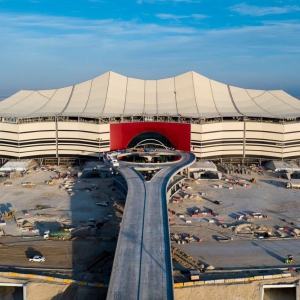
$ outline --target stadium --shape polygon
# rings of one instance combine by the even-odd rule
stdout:
[[[22,90],[0,102],[0,155],[1,159],[45,158],[59,161],[66,158],[99,157],[106,151],[128,148],[161,147],[173,148],[184,151],[191,151],[199,158],[216,160],[234,158],[242,160],[265,159],[289,159],[298,158],[300,153],[300,132],[299,128],[300,112],[300,101],[281,90],[258,90],[235,87],[215,81],[192,71],[170,78],[155,80],[144,80],[131,78],[109,71],[93,79],[71,86],[56,89],[42,90]]]

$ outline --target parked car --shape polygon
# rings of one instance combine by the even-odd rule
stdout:
[[[45,262],[45,258],[44,257],[39,255],[36,255],[31,258],[29,258],[29,261],[32,262]]]
[[[97,202],[96,205],[101,206],[105,206],[105,207],[109,206],[109,202],[108,201],[104,201],[102,202]]]
[[[214,203],[218,205],[222,204],[222,201],[218,200],[215,200]]]

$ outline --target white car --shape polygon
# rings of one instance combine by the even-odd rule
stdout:
[[[29,258],[29,261],[32,262],[45,262],[45,258],[44,257],[39,255],[36,255],[31,258]]]

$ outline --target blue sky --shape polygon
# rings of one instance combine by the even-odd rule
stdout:
[[[294,96],[300,97],[300,4],[299,0],[272,1],[190,0],[61,0],[0,0],[0,64],[1,68],[0,87],[0,96],[8,96],[22,89],[43,89],[56,88],[74,84],[90,79],[110,70],[132,77],[147,79],[156,79],[169,77],[193,70],[203,75],[228,84],[247,88],[270,89],[283,89]]]

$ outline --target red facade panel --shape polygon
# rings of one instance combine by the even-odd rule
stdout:
[[[191,139],[191,128],[190,124],[171,123],[153,122],[142,122],[138,123],[130,123],[114,124],[110,124],[110,146],[111,150],[115,150],[122,149],[126,148],[130,141],[136,136],[142,133],[149,132],[156,132],[163,135],[168,138],[175,148],[184,151],[190,151]]]

